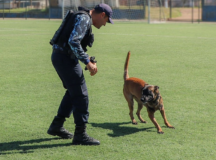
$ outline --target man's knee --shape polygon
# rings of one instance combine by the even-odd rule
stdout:
[[[68,87],[69,92],[72,98],[73,97],[88,97],[88,92],[87,88],[86,83],[82,83],[84,84],[71,85],[73,86]]]

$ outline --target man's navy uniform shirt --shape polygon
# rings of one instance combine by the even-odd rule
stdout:
[[[74,27],[71,33],[69,38],[68,43],[75,56],[82,62],[85,64],[88,64],[90,60],[89,59],[89,55],[86,53],[84,51],[81,45],[81,41],[87,33],[88,29],[91,27],[92,21],[90,17],[88,15],[84,14],[79,14],[76,16],[75,23]],[[59,49],[63,51],[63,48],[55,44],[53,46],[54,49]]]

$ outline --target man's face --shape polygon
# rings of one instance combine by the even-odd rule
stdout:
[[[95,15],[95,16],[93,20],[93,24],[96,28],[101,29],[99,28],[103,25],[104,27],[108,21],[108,16],[106,16],[105,12],[100,13],[96,14]]]

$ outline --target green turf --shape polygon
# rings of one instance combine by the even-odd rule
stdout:
[[[71,140],[63,140],[47,135],[46,131],[57,111],[58,106],[65,91],[50,61],[51,47],[48,42],[61,22],[57,20],[6,20],[0,20],[0,95],[1,99],[0,108],[0,159],[17,160],[104,160],[149,160],[153,159],[162,160],[201,160],[211,160],[216,159],[215,117],[216,113],[215,58],[216,60],[215,48],[216,34],[215,30],[216,24],[191,24],[181,23],[153,24],[124,22],[113,25],[108,24],[99,30],[93,28],[95,35],[95,44],[88,50],[89,55],[96,56],[98,69],[98,73],[92,78],[87,71],[84,72],[88,88],[90,101],[90,116],[87,131],[89,135],[100,140],[101,146],[71,146]],[[129,110],[122,93],[123,79],[123,66],[128,50],[132,51],[129,66],[129,75],[140,78],[151,84],[160,86],[161,95],[163,96],[166,113],[169,122],[176,128],[175,130],[166,128],[158,111],[154,115],[165,133],[161,135],[157,133],[156,129],[148,117],[144,107],[142,111],[142,116],[149,123],[145,124],[132,125],[129,116]],[[65,121],[65,126],[69,131],[74,132],[73,116]],[[135,113],[137,107],[135,102]]]

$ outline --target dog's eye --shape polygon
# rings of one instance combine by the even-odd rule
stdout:
[[[153,98],[153,94],[151,90],[148,90],[148,95],[151,95]]]

